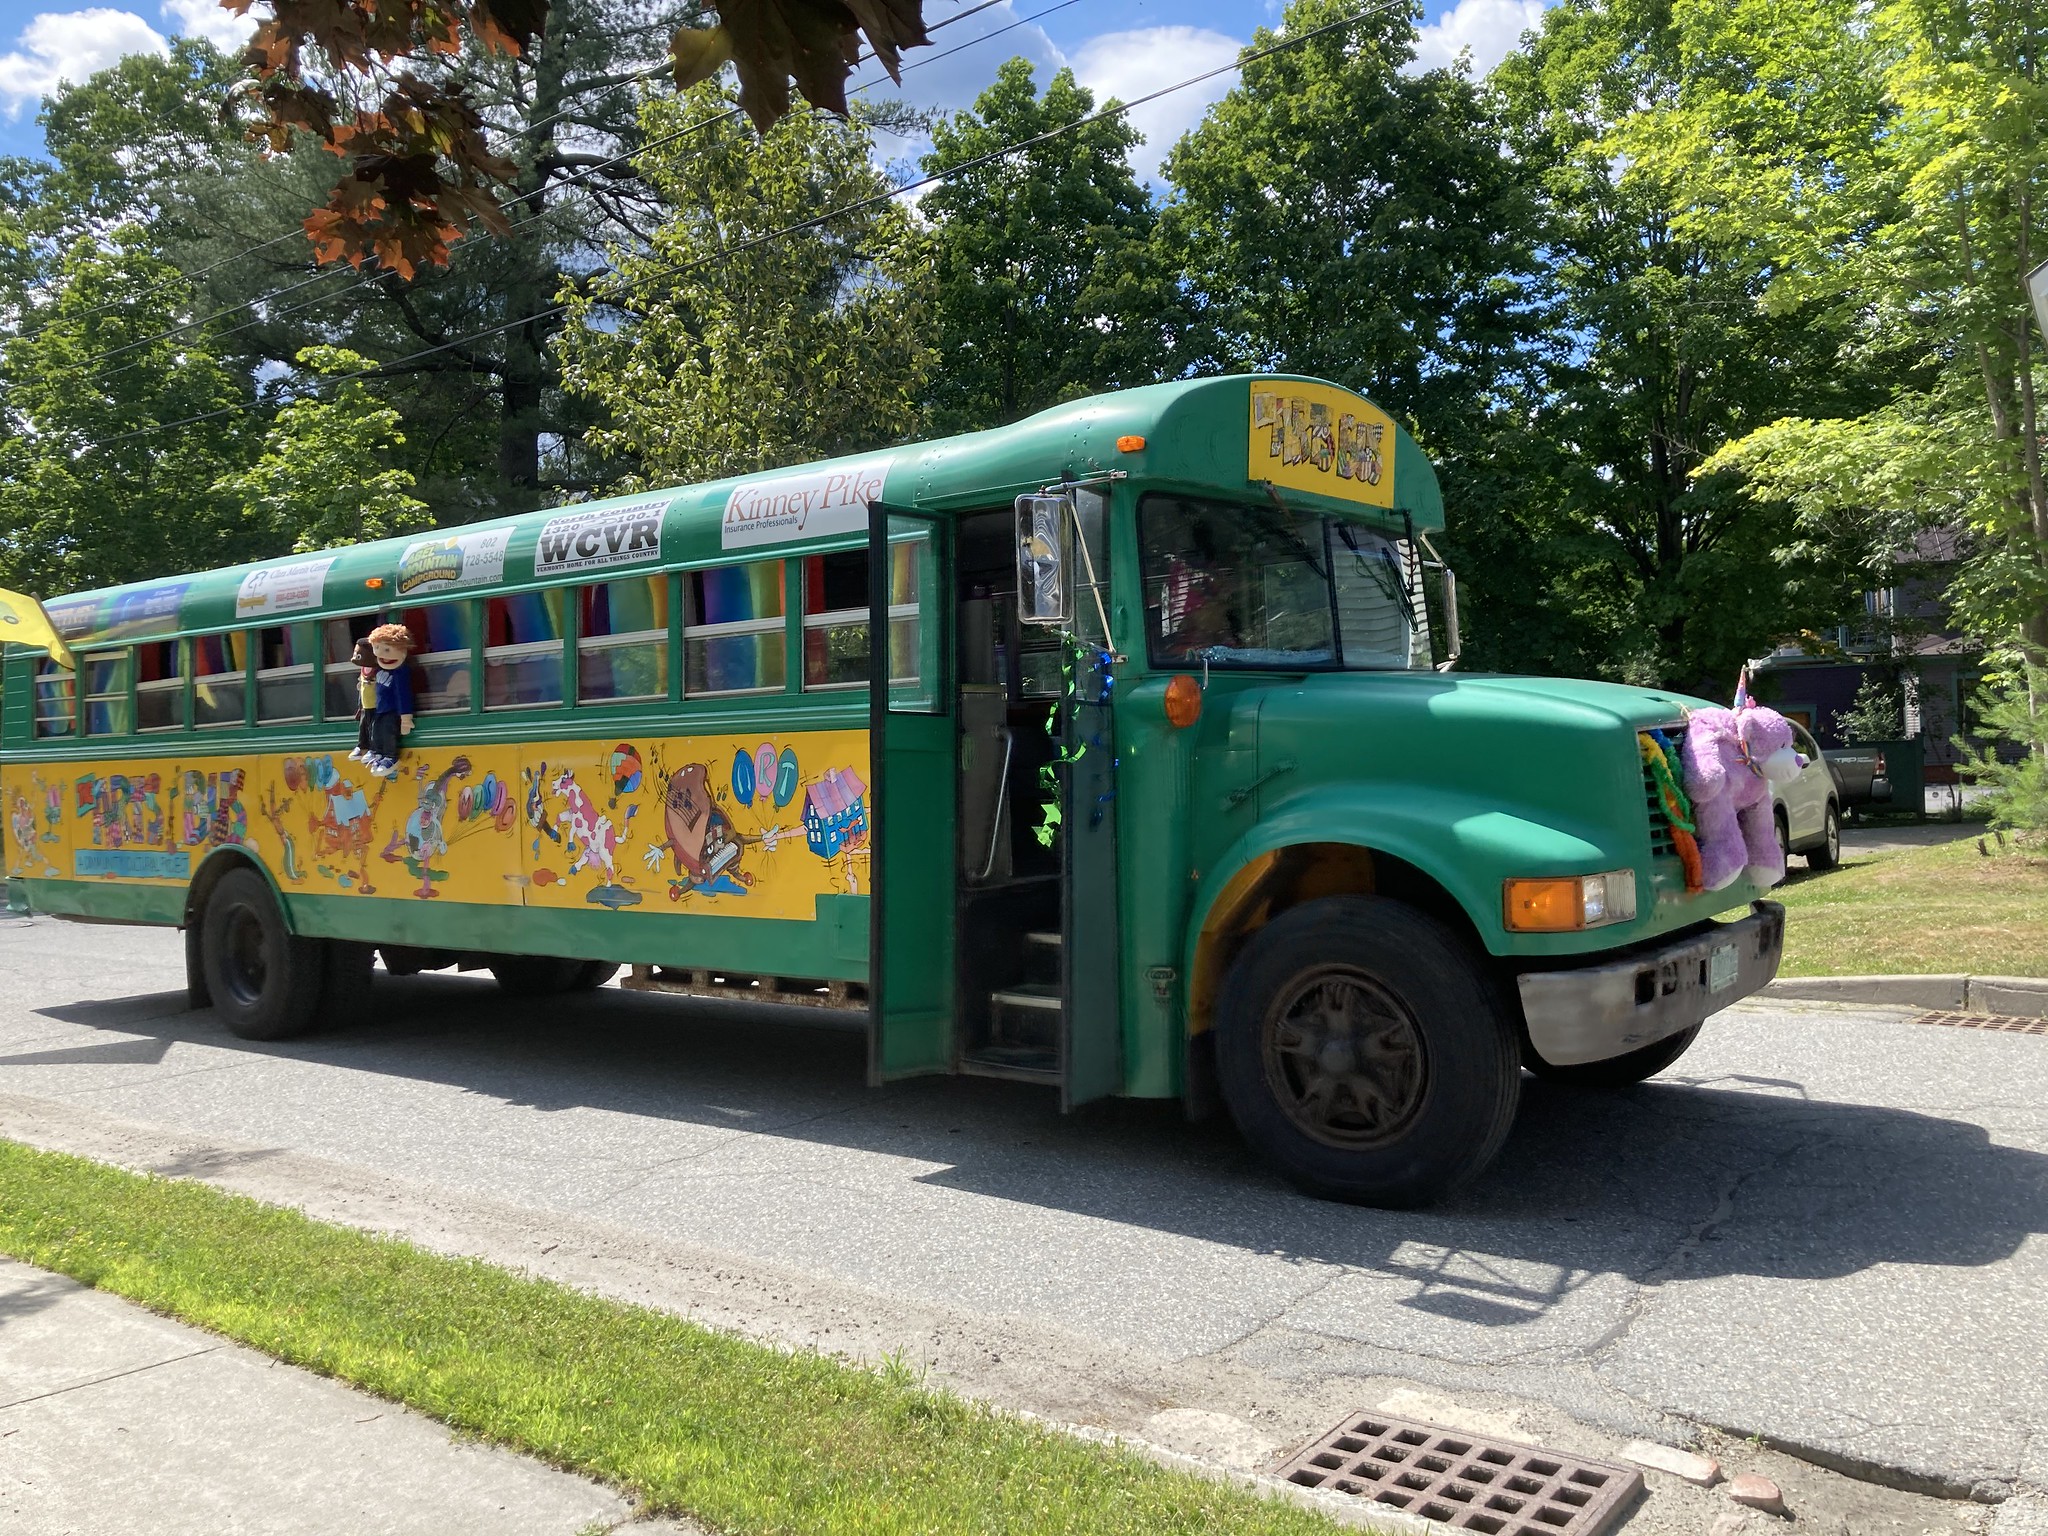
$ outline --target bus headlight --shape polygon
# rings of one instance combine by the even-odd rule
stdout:
[[[1618,870],[1585,876],[1511,879],[1504,881],[1504,916],[1507,929],[1522,932],[1571,932],[1633,920],[1637,914],[1635,871]]]

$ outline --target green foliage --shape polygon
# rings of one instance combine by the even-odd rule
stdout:
[[[1796,408],[1729,445],[1716,462],[1748,472],[1755,494],[1793,499],[1809,537],[1826,538],[1858,525],[1881,557],[1919,523],[1963,523],[1977,535],[1979,554],[1955,592],[1963,618],[1985,642],[2048,655],[2048,496],[2040,461],[2034,352],[2022,275],[2044,255],[2034,234],[2048,162],[2048,89],[2037,64],[2048,41],[2048,14],[1991,0],[1676,0],[1672,20],[1684,65],[1682,90],[1633,118],[1615,142],[1643,173],[1669,182],[1674,229],[1743,252],[1769,314],[1826,311],[1842,334],[1841,356],[1888,370],[1887,398],[1870,407],[1819,413]]]
[[[1512,160],[1533,179],[1540,233],[1537,293],[1548,333],[1569,342],[1545,362],[1521,442],[1501,442],[1501,452],[1527,465],[1507,514],[1518,533],[1494,552],[1507,582],[1535,588],[1522,602],[1575,617],[1578,666],[1613,677],[1724,693],[1742,662],[1785,633],[1832,624],[1850,602],[1858,572],[1858,548],[1814,544],[1791,550],[1795,517],[1781,502],[1741,494],[1738,479],[1711,466],[1715,449],[1803,402],[1818,413],[1875,401],[1880,381],[1843,361],[1841,328],[1815,305],[1781,314],[1759,307],[1763,285],[1742,248],[1674,223],[1671,179],[1616,155],[1615,142],[1641,114],[1682,91],[1686,63],[1666,5],[1659,0],[1568,0],[1550,10],[1531,50],[1508,58],[1490,81]]]
[[[919,211],[932,222],[932,325],[939,359],[927,389],[930,429],[945,434],[1005,424],[1063,400],[1171,377],[1183,306],[1174,273],[1154,244],[1155,209],[1129,167],[1128,153],[1140,138],[1123,117],[1101,119],[1050,143],[964,172],[926,192]],[[1038,96],[1029,63],[1020,58],[1005,63],[972,108],[934,126],[934,149],[921,163],[927,174],[951,170],[1005,146],[1068,127],[1097,109],[1093,96],[1063,68]]]
[[[1850,707],[1835,714],[1835,732],[1848,743],[1861,743],[1896,740],[1904,734],[1904,694],[1899,679],[1868,671],[1862,678]]]
[[[720,122],[680,144],[651,144],[638,164],[668,210],[646,253],[618,251],[613,270],[567,296],[571,315],[558,343],[566,389],[604,405],[608,419],[588,435],[591,448],[631,459],[647,484],[704,480],[875,447],[907,436],[917,423],[919,393],[932,359],[925,299],[929,258],[923,241],[872,161],[871,140],[860,123],[800,112],[757,138],[743,121]],[[708,84],[646,105],[643,126],[650,140],[713,117],[734,103],[722,86]],[[770,232],[815,219],[788,238],[762,239]]]
[[[410,471],[390,465],[390,454],[404,444],[399,412],[382,402],[361,379],[346,377],[370,366],[362,356],[335,347],[308,347],[297,361],[315,376],[344,378],[324,395],[305,395],[284,406],[269,425],[259,457],[245,470],[223,477],[217,488],[240,503],[249,528],[259,536],[291,541],[294,549],[306,551],[378,539],[432,525],[428,505],[409,494],[416,483]]]
[[[176,269],[152,250],[142,230],[123,225],[104,247],[82,236],[66,252],[55,274],[55,296],[0,356],[0,401],[8,437],[0,443],[0,583],[44,595],[257,558],[289,548],[289,539],[249,528],[218,482],[244,459],[248,386],[216,361],[204,328],[166,335],[190,309],[191,289]]]
[[[1404,73],[1415,39],[1410,19],[1389,11],[1246,66],[1241,81],[1171,153],[1164,168],[1174,190],[1164,211],[1162,236],[1197,305],[1198,363],[1227,369],[1278,368],[1318,375],[1367,391],[1383,405],[1430,427],[1484,407],[1483,392],[1502,371],[1499,349],[1523,338],[1515,269],[1530,258],[1526,178],[1501,152],[1500,136],[1468,77],[1450,72]],[[1290,35],[1338,20],[1354,8],[1340,0],[1293,0],[1283,20]],[[1261,28],[1255,47],[1278,41]]]
[[[1958,739],[1957,745],[1964,758],[1959,770],[1973,782],[1992,788],[1985,805],[1991,825],[2015,831],[2024,843],[2048,845],[2048,708],[2048,669],[2029,667],[2018,677],[1984,687],[1974,701],[1977,740]]]
[[[719,1333],[686,1319],[306,1217],[195,1183],[148,1177],[0,1141],[0,1251],[428,1413],[463,1432],[620,1487],[652,1514],[685,1514],[732,1536],[1000,1536],[1335,1536],[1327,1518],[1230,1483],[1162,1469],[1127,1451],[1088,1443],[934,1389],[900,1361],[871,1372],[808,1349],[785,1350]]]

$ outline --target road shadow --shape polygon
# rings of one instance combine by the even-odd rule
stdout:
[[[930,1164],[921,1181],[981,1196],[1165,1232],[1309,1265],[1363,1269],[1415,1282],[1403,1305],[1467,1323],[1511,1328],[1540,1318],[1582,1286],[1614,1274],[1638,1283],[1728,1275],[1824,1280],[1888,1264],[1964,1267],[1997,1264],[2048,1227],[2048,1155],[1993,1143],[1984,1127],[1935,1114],[1813,1098],[1799,1081],[1760,1075],[1659,1079],[1619,1093],[1590,1093],[1528,1078],[1518,1125],[1492,1171],[1451,1203],[1430,1211],[1391,1214],[1302,1198],[1262,1169],[1225,1123],[1187,1124],[1177,1103],[1111,1100],[1063,1117],[1050,1090],[982,1080],[928,1077],[867,1089],[863,1036],[826,1028],[807,1010],[696,1002],[608,990],[564,999],[512,1000],[487,980],[439,975],[380,977],[374,1006],[358,1024],[293,1042],[236,1041],[209,1012],[162,1013],[168,994],[46,1008],[43,1015],[127,1038],[0,1056],[0,1088],[36,1093],[34,1064],[130,1063],[140,1083],[169,1048],[183,1042],[444,1085],[542,1113],[587,1109],[776,1137]]]

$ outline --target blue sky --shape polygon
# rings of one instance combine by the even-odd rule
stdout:
[[[967,106],[1003,60],[1020,53],[1048,69],[1065,64],[1099,94],[1131,99],[1229,61],[1257,27],[1277,21],[1280,0],[1077,0],[906,76],[902,95],[924,106]],[[248,28],[209,0],[105,0],[84,4],[0,0],[0,153],[35,154],[42,148],[35,120],[39,98],[60,79],[81,79],[127,52],[160,49],[168,35],[197,32],[232,47]],[[1429,0],[1419,63],[1445,63],[1466,47],[1482,72],[1498,60],[1539,16],[1545,0]],[[1137,155],[1139,169],[1149,177],[1159,157],[1235,79],[1228,74],[1133,113],[1132,121],[1148,139]],[[937,34],[934,51],[989,34],[1057,5],[1059,0],[1007,0]],[[926,0],[926,20],[934,24],[972,0]],[[894,152],[912,154],[920,146],[902,145]]]

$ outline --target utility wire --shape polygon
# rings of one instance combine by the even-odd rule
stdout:
[[[689,262],[663,264],[622,278],[636,284],[654,277],[680,275],[723,262],[745,252],[950,179],[1074,132],[1095,122],[1120,115],[1216,77],[1292,49],[1321,36],[1346,29],[1372,16],[1407,8],[1408,0],[1380,0],[1340,18],[1241,55],[1235,61],[1203,72],[1140,97],[1093,112],[1064,125],[973,158],[891,190],[866,197],[738,243],[718,253]],[[333,376],[324,382],[336,385],[377,376],[389,376],[404,366],[565,312],[571,305],[558,302],[525,316],[471,332],[372,367]],[[122,442],[258,409],[258,403],[218,408],[173,422],[155,424],[105,438],[76,450],[79,456]]]
[[[103,385],[136,368],[139,362],[101,374],[96,366],[142,348],[260,306],[338,276],[351,275],[357,280],[271,315],[257,317],[219,333],[225,337],[305,311],[378,283],[387,275],[382,269],[357,274],[337,268],[315,273],[301,281],[121,345],[79,361],[74,368],[94,371],[92,382]],[[737,117],[741,109],[734,107],[646,142],[566,176],[551,185],[550,191],[560,190],[662,146]],[[1079,0],[1063,0],[947,50],[916,59],[903,67],[899,74],[932,64],[1078,3]],[[983,0],[978,4],[927,29],[935,32],[1006,0]],[[509,224],[507,235],[545,219],[548,212],[541,209]],[[884,75],[855,88],[849,95],[858,95],[883,83]],[[224,258],[192,276],[203,275],[240,257]],[[264,244],[272,246],[301,232],[295,231]],[[132,301],[123,299],[97,306],[101,310]],[[865,53],[855,64],[870,61],[874,55]],[[248,255],[265,248],[259,245],[239,254]]]

